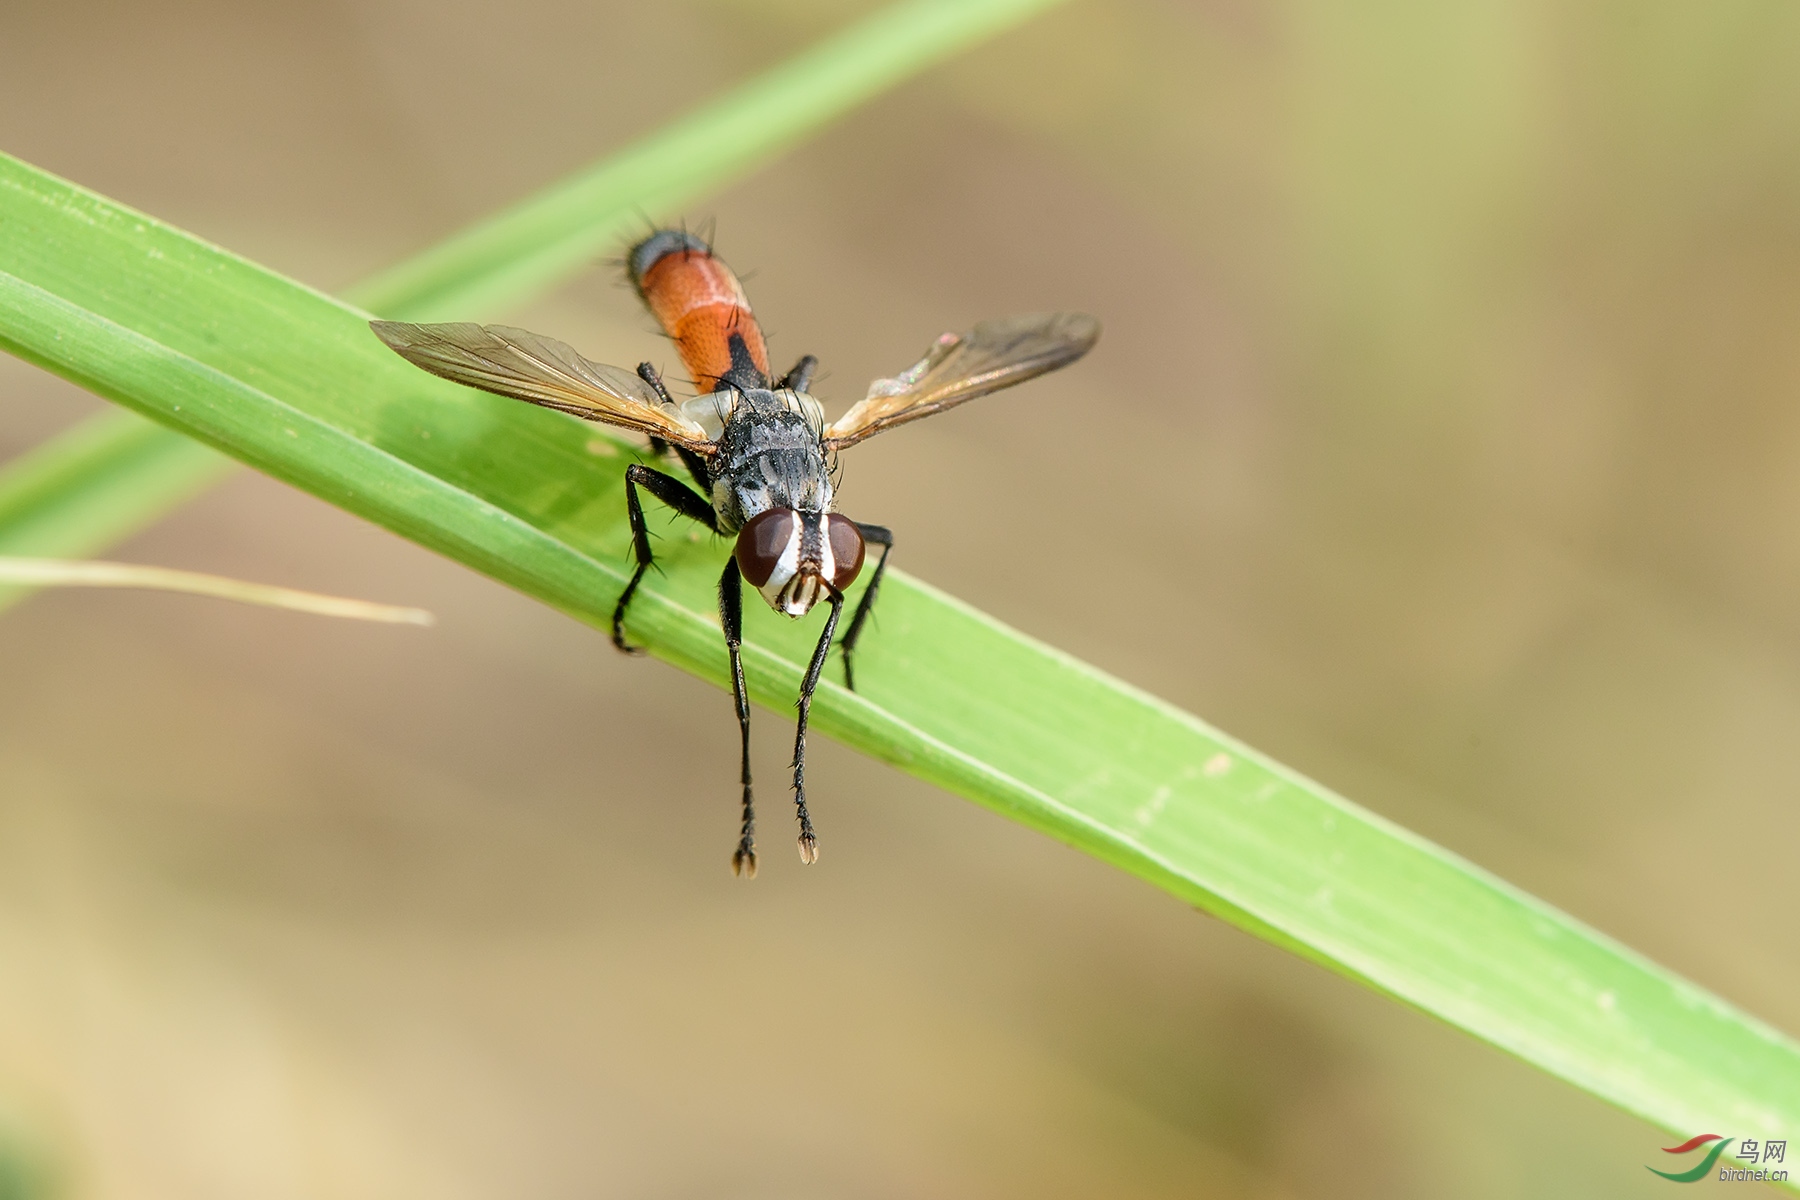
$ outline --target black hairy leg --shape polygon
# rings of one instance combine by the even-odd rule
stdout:
[[[868,586],[860,599],[841,644],[841,650],[844,662],[846,687],[854,692],[853,651],[875,602],[893,544],[893,533],[885,527],[857,522],[857,528],[866,543],[881,546],[881,553]]]
[[[680,480],[635,462],[626,471],[627,511],[633,538],[636,569],[618,601],[612,617],[612,641],[618,649],[627,653],[637,653],[638,649],[625,642],[623,624],[627,609],[643,576],[654,563],[653,555],[637,489],[642,487],[671,508],[717,532],[717,520],[710,503]]]
[[[807,391],[818,362],[816,356],[808,354],[802,357],[782,379],[780,383],[781,388],[803,393]]]
[[[722,627],[727,646],[735,705],[741,733],[741,755],[742,815],[739,843],[732,857],[733,872],[748,878],[755,877],[757,865],[754,843],[754,815],[750,749],[750,710],[741,654],[742,630],[741,577],[735,557],[730,557],[719,581],[719,603]]]
[[[829,653],[832,638],[842,612],[843,594],[835,588],[829,588],[830,613],[803,680],[797,705],[798,715],[793,767],[796,814],[800,829],[798,841],[800,856],[804,863],[814,863],[818,858],[817,841],[806,805],[804,776],[805,766],[805,740],[812,699]]]

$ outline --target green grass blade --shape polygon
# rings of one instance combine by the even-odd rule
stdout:
[[[664,128],[425,252],[348,290],[349,301],[385,316],[405,320],[480,319],[583,268],[651,213],[668,213],[760,165],[882,91],[1053,4],[1059,0],[909,0],[885,8]],[[0,469],[0,553],[77,557],[103,549],[153,523],[227,473],[230,463],[181,434],[120,412],[84,424]],[[0,611],[27,592],[24,588],[0,588]]]
[[[820,731],[1124,868],[1227,920],[1433,1015],[1680,1135],[1704,1129],[1777,1139],[1800,1127],[1800,1045],[1545,904],[1282,767],[1187,715],[1011,630],[919,582],[895,573],[883,595],[882,624],[861,653],[859,695],[825,682],[814,710]],[[362,313],[17,162],[0,158],[0,227],[9,230],[9,259],[0,275],[0,345],[589,622],[604,627],[629,558],[619,486],[629,456],[610,451],[588,425],[437,381],[393,356],[367,331]],[[631,634],[664,660],[719,684],[726,668],[712,597],[725,546],[672,538],[633,611]],[[817,624],[785,622],[762,610],[747,614],[746,666],[753,698],[771,708],[789,708]]]

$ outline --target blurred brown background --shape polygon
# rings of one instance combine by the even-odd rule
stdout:
[[[1007,311],[1079,306],[1108,323],[1101,349],[1077,369],[862,449],[847,462],[846,509],[896,527],[905,568],[1198,714],[1576,914],[1784,1029],[1800,1027],[1794,860],[1800,845],[1800,408],[1800,9],[1781,3],[1084,2],[1069,5],[886,98],[685,216],[712,218],[783,359],[814,350],[840,404],[944,330]],[[827,856],[812,870],[775,851],[754,886],[729,877],[736,733],[726,696],[319,502],[244,472],[118,555],[434,608],[434,631],[361,627],[164,595],[50,593],[0,619],[0,1192],[101,1197],[1456,1197],[1650,1195],[1657,1132],[1420,1016],[1192,912],[1139,882],[826,742],[813,770]],[[441,0],[129,3],[11,0],[0,14],[0,147],[326,289],[343,287],[762,69],[869,5]],[[610,269],[507,316],[621,363],[667,353]],[[0,359],[0,451],[16,454],[103,405],[68,384]],[[784,718],[760,715],[759,771],[779,777]],[[1128,608],[1095,600],[1096,572],[1132,578]]]

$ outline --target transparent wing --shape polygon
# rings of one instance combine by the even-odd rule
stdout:
[[[469,323],[421,324],[372,320],[371,328],[384,343],[415,365],[442,378],[585,418],[649,434],[707,455],[717,448],[705,429],[674,406],[665,404],[655,390],[635,373],[589,361],[565,343],[516,328]]]
[[[866,397],[825,429],[826,448],[836,451],[888,428],[940,412],[961,403],[1068,365],[1093,348],[1101,329],[1096,319],[1079,313],[1034,314],[982,322],[965,334],[943,334],[920,361],[896,378],[875,380]]]

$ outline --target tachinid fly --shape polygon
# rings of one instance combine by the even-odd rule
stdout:
[[[719,604],[742,738],[742,826],[732,868],[754,876],[756,864],[749,744],[750,711],[741,659],[741,580],[756,588],[775,611],[798,619],[823,600],[830,610],[800,688],[793,771],[801,859],[815,862],[818,848],[805,798],[805,739],[811,702],[841,616],[845,592],[861,572],[868,544],[881,548],[873,573],[841,641],[847,687],[854,688],[852,655],[877,595],[893,540],[889,530],[837,514],[833,472],[835,453],[871,435],[1065,366],[1087,353],[1100,335],[1097,321],[1080,313],[1036,314],[986,322],[936,340],[921,360],[894,378],[875,380],[864,399],[830,424],[808,389],[817,359],[806,354],[783,377],[772,376],[764,340],[738,279],[703,240],[685,231],[661,229],[630,249],[627,269],[639,296],[675,344],[700,394],[678,403],[648,361],[634,372],[590,362],[562,342],[505,326],[371,322],[374,333],[411,363],[449,380],[647,435],[657,456],[676,455],[699,488],[640,463],[626,469],[626,500],[637,566],[612,615],[612,638],[619,650],[631,652],[623,631],[630,601],[653,559],[639,496],[640,487],[676,511],[736,541],[719,583]]]

